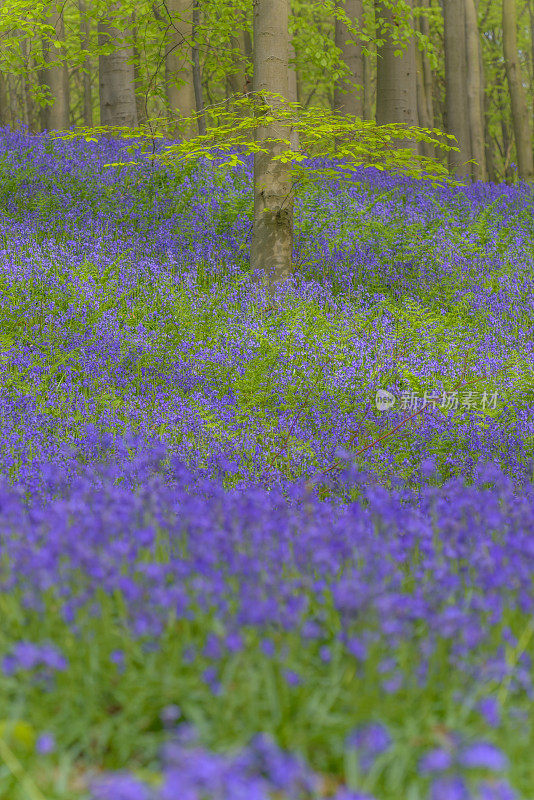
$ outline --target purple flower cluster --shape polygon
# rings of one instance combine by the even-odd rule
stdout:
[[[68,665],[66,659],[56,647],[51,645],[38,645],[31,642],[18,642],[12,649],[10,653],[3,658],[1,666],[3,672],[7,675],[12,675],[20,671],[30,671],[36,668],[46,668],[52,671],[62,671],[66,669]]]
[[[218,754],[207,751],[195,742],[195,737],[187,731],[181,731],[177,739],[166,746],[163,755],[162,785],[156,789],[128,774],[110,775],[93,783],[92,796],[95,800],[196,800],[206,798],[213,800],[272,800],[272,796],[280,796],[287,800],[299,800],[305,797],[318,797],[319,779],[297,758],[284,752],[264,735],[258,735],[240,752],[232,756]],[[370,796],[341,789],[334,795],[329,795],[334,800],[374,800]]]

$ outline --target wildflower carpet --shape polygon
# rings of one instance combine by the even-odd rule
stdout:
[[[532,681],[534,540],[533,433],[533,199],[530,187],[483,184],[443,189],[362,169],[351,186],[323,181],[298,201],[295,278],[279,291],[274,312],[246,262],[251,218],[250,173],[246,168],[220,173],[205,164],[178,176],[146,159],[128,169],[105,165],[130,158],[120,140],[65,143],[4,129],[0,138],[1,487],[0,796],[12,799],[172,800],[311,799],[528,800],[534,796]],[[388,401],[377,408],[377,391]]]

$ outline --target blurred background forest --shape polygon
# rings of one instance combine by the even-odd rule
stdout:
[[[322,0],[291,0],[289,57],[289,100],[336,109],[384,124],[397,121],[445,131],[456,136],[460,152],[449,154],[449,167],[461,177],[498,182],[532,178],[532,118],[534,114],[534,0]],[[150,117],[186,115],[205,109],[208,121],[210,105],[223,103],[234,94],[251,91],[253,70],[252,3],[247,0],[159,0],[32,2],[25,0],[4,0],[0,12],[0,126],[27,126],[33,132],[99,124],[137,126]]]

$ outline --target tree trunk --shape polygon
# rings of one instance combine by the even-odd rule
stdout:
[[[401,55],[395,56],[400,47],[395,41],[394,33],[397,27],[393,10],[378,0],[375,5],[378,20],[379,37],[385,41],[377,50],[377,86],[376,119],[378,125],[400,123],[416,127],[419,123],[417,108],[416,62],[414,37],[412,35],[408,42],[403,42],[403,49]],[[396,141],[394,146],[411,149],[414,153],[418,153],[418,143],[414,141]],[[412,0],[408,0],[408,5],[412,7]]]
[[[140,55],[138,45],[138,31],[136,23],[136,15],[134,11],[132,15],[133,51],[133,60],[136,109],[138,124],[144,124],[147,120],[147,103],[148,99],[143,91],[140,64]]]
[[[135,94],[134,71],[134,58],[132,44],[132,29],[127,27],[116,27],[122,23],[115,18],[118,14],[117,6],[111,6],[109,16],[98,23],[99,45],[114,43],[115,49],[110,55],[99,55],[100,121],[101,125],[135,127],[138,123]],[[131,24],[131,19],[126,24]]]
[[[517,49],[517,17],[515,0],[503,0],[502,15],[503,39],[503,46],[507,80],[510,94],[512,113],[512,119],[517,158],[517,162],[519,177],[525,180],[532,180],[534,176],[531,131],[529,117]]]
[[[290,38],[288,46],[288,95],[287,97],[290,102],[298,102],[299,90],[297,71],[295,63],[295,59],[296,55],[292,40]],[[299,133],[295,130],[291,129],[290,134],[290,138],[291,148],[297,152],[300,148]]]
[[[364,106],[363,115],[365,120],[369,120],[374,119],[373,106],[373,66],[371,58],[369,55],[364,55],[363,64],[363,76],[364,84],[363,89],[364,101]]]
[[[13,128],[16,128],[20,123],[20,105],[18,102],[18,96],[16,84],[14,77],[11,75],[7,75],[7,83],[9,94],[9,103],[11,123]]]
[[[22,118],[23,123],[27,126],[29,131],[33,133],[36,131],[35,105],[32,94],[30,75],[33,69],[33,60],[29,52],[28,41],[22,33],[23,37],[21,43],[21,50],[25,67],[24,73],[21,77],[21,96]]]
[[[198,130],[200,135],[206,134],[206,121],[203,113],[204,109],[201,69],[200,62],[200,54],[198,45],[196,39],[197,33],[200,23],[200,0],[194,0],[193,4],[192,49],[192,60],[193,84],[194,90],[196,111],[200,115],[197,120]]]
[[[488,96],[485,93],[484,98],[484,110],[485,132],[485,143],[486,161],[489,182],[497,183],[497,176],[495,167],[494,148],[494,143],[491,136],[489,123],[490,121],[490,104]]]
[[[247,74],[246,63],[247,59],[244,53],[245,49],[244,31],[240,31],[235,35],[231,35],[231,41],[232,47],[236,52],[234,71],[227,75],[227,79],[232,93],[239,94],[244,93],[247,81]]]
[[[8,125],[10,120],[8,92],[7,87],[7,82],[3,74],[0,72],[0,128]]]
[[[256,141],[266,148],[268,153],[254,153],[254,221],[251,245],[251,267],[253,271],[265,270],[270,295],[272,295],[274,284],[289,277],[292,271],[293,225],[293,204],[290,166],[273,160],[274,156],[288,149],[288,144],[279,140],[289,138],[289,128],[279,125],[261,127],[256,130]],[[262,104],[262,92],[273,92],[288,98],[288,67],[289,35],[288,28],[289,0],[253,0],[254,55],[253,59],[254,71],[253,87],[258,106]],[[277,105],[276,101],[266,97],[264,104]],[[269,137],[279,141],[266,142]]]
[[[341,58],[349,70],[350,75],[347,79],[341,78],[334,85],[334,109],[343,113],[363,118],[364,110],[364,62],[361,42],[356,41],[356,36],[350,32],[347,26],[340,20],[336,18],[335,23],[335,44],[341,51]],[[361,30],[363,26],[363,0],[345,0],[344,6],[346,14],[353,25]]]
[[[452,173],[463,179],[469,179],[471,170],[468,162],[471,157],[471,152],[469,128],[469,117],[466,88],[467,84],[467,59],[465,41],[465,0],[443,0],[444,36],[445,66],[446,100],[445,107],[447,132],[455,136],[459,152],[449,151],[449,168]]]
[[[83,69],[83,118],[85,127],[93,127],[93,103],[91,74],[92,68],[89,54],[84,58]],[[90,53],[90,21],[87,15],[86,4],[85,0],[78,0],[80,19],[81,43],[83,50]]]
[[[472,180],[487,180],[484,138],[484,125],[481,98],[480,47],[477,13],[474,0],[465,0],[465,24],[466,46],[467,80],[467,92],[471,153],[472,157],[476,163],[471,165],[471,174]]]
[[[417,105],[419,122],[420,126],[427,129],[432,127],[428,111],[428,107],[426,93],[426,88],[424,82],[423,55],[417,46],[416,51],[416,77],[417,99]],[[432,156],[432,146],[422,141],[420,144],[421,153],[426,156]]]
[[[192,45],[193,22],[192,17],[191,0],[167,0],[166,6],[170,17],[167,21],[169,25],[167,48],[165,60],[165,81],[167,97],[171,112],[179,114],[183,117],[190,117],[196,108],[193,74]]]
[[[417,100],[419,123],[422,127],[429,129],[434,128],[433,89],[433,79],[431,66],[427,54],[416,47],[417,85]],[[419,17],[419,31],[426,36],[429,36],[429,22],[426,14]],[[422,142],[421,147],[422,154],[428,157],[432,157],[435,155],[434,148],[431,144]],[[422,0],[421,5],[424,8],[428,8],[428,0]]]
[[[534,85],[534,10],[532,0],[528,0],[528,8],[530,24],[530,47],[531,69],[532,82]],[[532,97],[531,118],[531,126],[534,127],[534,92]]]
[[[42,125],[45,130],[64,130],[70,128],[70,103],[68,69],[66,61],[58,64],[52,64],[58,60],[59,51],[54,47],[50,41],[43,41],[43,54],[45,63],[51,65],[42,70],[42,82],[49,87],[53,103],[42,109]],[[47,22],[55,29],[57,40],[61,42],[64,38],[63,8],[53,9]]]

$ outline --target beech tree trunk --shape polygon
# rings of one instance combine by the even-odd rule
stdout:
[[[532,0],[528,0],[528,8],[530,24],[530,51],[531,65],[531,79],[534,84],[534,10]],[[531,116],[531,126],[534,126],[534,95],[532,99]]]
[[[28,41],[21,32],[22,39],[21,44],[21,50],[25,65],[25,69],[24,73],[21,77],[21,99],[22,121],[28,128],[30,132],[35,133],[37,127],[36,123],[35,104],[32,94],[32,90],[30,76],[33,69],[33,59],[29,52]]]
[[[334,110],[347,114],[363,118],[364,112],[364,62],[361,42],[357,41],[357,37],[349,31],[348,27],[340,20],[336,18],[335,23],[335,44],[341,51],[341,58],[349,69],[350,75],[347,79],[340,78],[334,85]],[[343,7],[349,19],[360,31],[363,25],[363,0],[345,0]]]
[[[415,42],[412,35],[408,42],[403,42],[403,49],[400,55],[394,55],[400,48],[394,37],[394,33],[397,28],[394,12],[379,0],[375,4],[379,29],[379,37],[385,41],[377,50],[377,86],[376,119],[378,125],[401,123],[411,126],[418,126]],[[404,141],[396,140],[395,146],[410,149],[416,153],[418,152],[418,143],[414,141]],[[412,6],[412,0],[408,0],[408,4]]]
[[[88,127],[93,127],[93,103],[91,73],[91,63],[90,58],[87,54],[83,64],[83,113],[84,125]],[[90,22],[87,13],[86,4],[85,0],[78,0],[80,19],[81,43],[83,50],[90,53]]]
[[[68,69],[66,61],[54,64],[53,62],[58,60],[59,51],[54,47],[50,41],[43,41],[43,54],[45,62],[51,65],[42,70],[42,81],[49,89],[54,103],[42,109],[42,125],[45,130],[64,130],[70,128],[70,106]],[[55,28],[57,40],[60,41],[64,39],[64,32],[63,9],[53,9],[48,19],[48,23]]]
[[[430,129],[434,127],[433,90],[433,79],[431,66],[427,54],[416,47],[417,87],[417,102],[419,123],[422,127]],[[420,32],[429,37],[429,22],[427,16],[423,15],[419,19],[418,27]],[[435,155],[433,146],[431,144],[422,142],[421,145],[421,153],[427,157],[431,157]],[[427,9],[429,4],[428,0],[422,0],[421,6]]]
[[[200,53],[196,38],[198,29],[200,24],[200,0],[193,0],[192,31],[192,67],[194,94],[196,111],[199,115],[197,122],[199,134],[203,136],[206,132],[206,122],[204,114],[203,116],[204,106],[202,79],[200,61]]]
[[[465,24],[466,46],[467,80],[467,94],[470,136],[471,156],[476,163],[471,165],[471,174],[472,180],[487,180],[487,174],[485,152],[484,127],[483,109],[481,102],[480,46],[477,13],[474,0],[465,0]]]
[[[140,54],[138,44],[138,31],[136,23],[136,15],[133,11],[132,18],[133,46],[134,70],[134,80],[137,118],[139,124],[145,123],[147,119],[147,98],[143,90],[140,66]]]
[[[251,245],[251,267],[253,271],[265,270],[269,293],[271,296],[275,284],[288,278],[292,271],[293,225],[293,205],[290,167],[272,158],[288,148],[289,131],[284,125],[256,128],[256,141],[265,146],[268,153],[254,153],[254,220]],[[288,93],[288,68],[289,34],[288,30],[289,0],[253,0],[253,13],[254,69],[253,88],[258,107],[262,105],[262,92],[274,92],[287,99]],[[264,98],[262,106],[278,104],[271,98]],[[278,141],[267,142],[268,137]]]
[[[130,27],[117,27],[118,8],[111,6],[107,17],[98,22],[99,45],[113,43],[115,48],[110,55],[99,55],[100,116],[102,125],[136,127],[138,123],[135,93],[134,70],[134,56],[132,44],[132,31]],[[129,19],[127,25],[132,24]]]
[[[0,126],[3,127],[8,125],[10,120],[7,82],[3,74],[0,72]]]
[[[364,87],[363,85],[364,104],[363,115],[365,120],[369,120],[374,119],[373,106],[373,64],[369,55],[364,55],[363,64]]]
[[[247,85],[247,58],[245,54],[245,40],[244,31],[240,30],[237,34],[231,36],[231,41],[232,47],[236,52],[236,56],[234,62],[234,71],[226,75],[231,92],[237,94],[244,93]]]
[[[14,77],[8,74],[6,79],[9,95],[9,106],[11,123],[12,127],[16,127],[20,122],[20,105],[18,101],[18,96],[16,83]]]
[[[490,122],[490,104],[488,96],[485,93],[484,98],[484,111],[485,133],[485,142],[486,162],[489,182],[497,183],[497,175],[495,166],[494,147],[494,142],[492,137],[491,137],[489,124]]]
[[[459,152],[449,151],[448,158],[450,171],[458,177],[467,180],[470,176],[471,170],[468,162],[471,157],[471,149],[469,125],[469,115],[467,99],[467,58],[465,40],[465,0],[443,0],[445,72],[446,94],[446,128],[448,133],[456,136]]]
[[[298,102],[299,90],[297,71],[294,61],[296,56],[292,40],[290,38],[288,45],[288,100],[291,102]],[[290,134],[290,142],[293,150],[298,151],[300,147],[300,144],[298,131],[291,129]]]
[[[166,0],[166,7],[171,18],[166,21],[169,26],[165,64],[165,83],[168,102],[172,112],[177,113],[184,117],[190,117],[196,107],[193,74],[192,42],[193,38],[193,23],[192,4],[191,0]]]
[[[512,120],[516,150],[519,177],[525,180],[532,180],[534,176],[531,130],[529,116],[523,84],[517,46],[517,17],[515,0],[503,0],[502,12],[503,46],[507,80],[510,94],[512,113]]]

